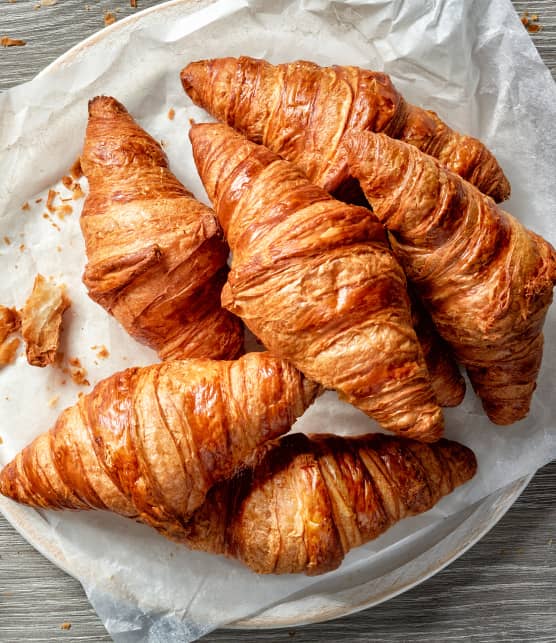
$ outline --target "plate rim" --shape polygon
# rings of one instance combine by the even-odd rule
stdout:
[[[422,560],[433,552],[440,552],[447,539],[457,534],[463,537],[451,554],[440,559],[417,578],[411,578],[377,598],[365,599],[357,604],[341,605],[329,609],[324,617],[311,613],[294,619],[285,617],[280,619],[275,613],[281,605],[302,604],[303,598],[290,601],[285,600],[252,616],[238,620],[220,628],[234,630],[258,630],[288,628],[324,622],[353,614],[378,605],[407,591],[426,581],[461,556],[480,540],[501,520],[526,488],[536,472],[535,471],[494,492],[477,503],[472,513],[449,534],[437,543],[397,569],[402,570],[413,563]],[[0,512],[17,532],[42,555],[65,573],[79,581],[70,566],[62,550],[56,542],[38,533],[46,522],[37,510],[23,506],[0,496]],[[167,0],[157,5],[146,8],[123,18],[81,40],[48,64],[34,78],[41,78],[61,67],[78,54],[99,42],[151,14],[161,13],[177,5],[197,5],[202,8],[219,0]],[[495,505],[501,499],[492,515],[466,541],[464,528],[479,514],[491,505]],[[363,589],[371,583],[388,577],[393,572],[388,572],[371,581],[353,586],[337,593]]]

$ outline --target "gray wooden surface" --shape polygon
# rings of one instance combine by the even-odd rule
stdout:
[[[508,514],[482,541],[442,572],[418,587],[378,607],[329,623],[290,630],[272,630],[261,632],[220,631],[205,637],[204,641],[372,641],[467,641],[486,642],[515,641],[556,642],[556,465],[555,461],[538,472],[530,485]],[[23,540],[0,515],[0,639],[2,643],[26,641],[109,641],[106,631],[89,605],[79,584],[52,565]],[[0,0],[0,36],[24,39],[27,44],[23,47],[0,48],[0,89],[5,89],[29,79],[70,47],[103,26],[103,13],[110,10],[119,18],[134,12],[129,3],[104,0],[60,0],[52,6],[40,6],[40,1]],[[531,35],[545,62],[556,73],[556,0],[513,2],[518,13],[537,14],[543,30]],[[159,3],[138,0],[139,10]],[[60,629],[63,623],[71,623],[71,630]],[[479,11],[482,2],[475,2]]]

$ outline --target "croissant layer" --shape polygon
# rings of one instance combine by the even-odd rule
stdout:
[[[191,518],[186,544],[192,548],[237,558],[258,573],[303,573],[315,575],[337,568],[349,550],[375,538],[401,519],[427,511],[443,496],[473,477],[477,463],[471,450],[457,443],[443,439],[429,446],[412,440],[377,434],[349,438],[336,436],[292,434],[285,437],[269,448],[256,466],[242,471],[232,479],[215,486],[209,493],[205,502]]]
[[[231,476],[261,444],[286,432],[319,392],[319,387],[306,379],[289,364],[266,353],[251,353],[235,361],[190,360],[166,362],[143,368],[132,368],[114,375],[99,383],[90,394],[81,397],[76,405],[65,410],[51,430],[39,436],[7,465],[0,474],[0,492],[16,501],[37,507],[60,509],[105,509],[142,521],[175,538],[184,537],[183,526],[193,511],[201,505],[209,489],[216,483]]]
[[[239,316],[271,352],[289,360],[311,379],[339,391],[342,397],[357,406],[389,430],[427,441],[439,439],[443,428],[442,415],[432,391],[424,360],[412,326],[404,273],[390,251],[382,226],[368,210],[336,201],[322,189],[310,183],[299,169],[262,146],[258,146],[223,124],[193,125],[190,133],[195,161],[209,197],[212,201],[233,253],[232,267],[222,294],[222,304]]]
[[[556,252],[549,243],[529,230],[463,179],[443,168],[437,160],[404,143],[379,134],[366,132],[347,136],[346,144],[351,170],[358,179],[377,216],[390,231],[394,251],[432,316],[437,329],[452,348],[456,357],[465,367],[490,419],[497,424],[508,424],[523,418],[528,412],[541,361],[543,340],[542,329],[556,281]]]
[[[436,157],[451,170],[459,174],[499,202],[510,194],[510,186],[495,158],[480,141],[452,130],[433,112],[424,110],[405,101],[385,74],[349,66],[321,67],[308,61],[298,61],[275,66],[265,61],[247,57],[204,60],[190,63],[181,72],[182,86],[193,101],[255,142],[263,144],[290,161],[295,162],[311,180],[344,200],[354,198],[352,183],[341,143],[346,132],[355,131],[383,132],[389,136],[403,140]]]
[[[80,219],[88,260],[83,279],[91,297],[115,317],[134,338],[156,350],[162,359],[193,357],[231,359],[242,351],[243,337],[240,321],[220,306],[220,291],[226,279],[228,250],[213,212],[194,198],[169,170],[166,157],[160,145],[137,124],[123,106],[111,97],[101,96],[89,103],[89,119],[81,163],[89,182],[89,193]]]

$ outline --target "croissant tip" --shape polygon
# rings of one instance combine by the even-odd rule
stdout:
[[[88,113],[90,117],[101,117],[107,115],[112,115],[116,113],[128,113],[125,107],[113,97],[105,95],[98,95],[88,101]]]

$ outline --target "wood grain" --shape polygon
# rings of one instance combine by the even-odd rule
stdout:
[[[375,608],[331,622],[290,630],[272,630],[253,632],[223,630],[208,635],[203,641],[298,641],[304,643],[330,641],[416,642],[435,641],[470,641],[487,643],[533,641],[541,643],[556,642],[556,465],[556,461],[538,472],[529,486],[504,519],[484,538],[462,557],[436,576],[414,589]],[[89,605],[79,583],[59,570],[40,555],[0,516],[0,639],[1,643],[69,641],[111,641],[103,626]],[[49,63],[79,41],[103,27],[105,12],[112,11],[119,19],[134,12],[129,2],[66,0],[36,9],[40,0],[0,3],[0,35],[26,40],[26,47],[0,48],[0,90],[30,79]],[[542,29],[532,37],[542,57],[555,76],[556,72],[556,2],[552,0],[514,1],[517,12],[538,15]],[[138,0],[138,10],[161,3]],[[60,630],[62,623],[71,623],[71,630]]]

